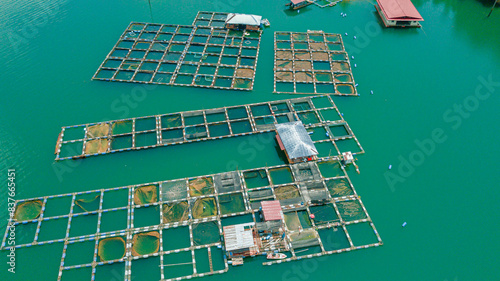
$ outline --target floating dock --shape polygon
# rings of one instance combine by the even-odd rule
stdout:
[[[167,146],[255,134],[275,132],[275,124],[290,122],[300,120],[309,132],[314,143],[322,153],[318,157],[335,157],[346,151],[350,151],[355,155],[365,153],[356,137],[329,95],[325,95],[243,105],[156,115],[63,127],[58,137],[55,151],[56,160],[75,159],[126,151],[140,150],[163,146]]]
[[[261,200],[279,200],[284,216],[285,235],[280,243],[284,244],[288,259],[264,261],[266,265],[379,246],[383,243],[359,196],[356,192],[343,166],[337,161],[320,161],[306,163],[259,168],[120,187],[16,200],[16,216],[10,221],[17,230],[25,234],[16,241],[15,249],[57,243],[63,243],[58,280],[67,280],[72,274],[85,275],[91,280],[110,280],[99,278],[99,274],[111,270],[126,281],[141,279],[145,259],[148,263],[148,274],[155,274],[162,280],[178,280],[228,272],[228,260],[224,248],[222,227],[235,224],[260,222],[258,213]],[[2,240],[1,249],[8,249],[9,227]],[[266,240],[262,248],[268,247],[272,241]],[[123,222],[121,227],[116,224],[119,220]]]
[[[213,13],[209,21],[210,26],[161,24],[132,22],[123,33],[118,41],[99,67],[93,77],[94,80],[170,85],[239,90],[252,90],[254,81],[262,31],[234,31],[215,26],[220,22],[221,14]],[[195,24],[200,21],[195,18]],[[198,16],[205,15],[198,12]]]
[[[343,43],[342,36],[338,34],[325,33],[322,31],[310,31],[306,32],[275,32],[274,41],[275,54],[274,61],[274,93],[283,94],[331,94],[343,96],[356,96],[358,95],[351,69],[351,65]]]

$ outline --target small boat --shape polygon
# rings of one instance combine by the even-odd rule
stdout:
[[[281,253],[270,253],[268,254],[267,255],[267,259],[272,260],[276,260],[283,259],[287,257],[285,254]]]

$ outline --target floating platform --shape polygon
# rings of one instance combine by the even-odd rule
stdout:
[[[321,151],[320,157],[336,157],[344,152],[351,151],[354,155],[364,153],[363,148],[329,95],[325,95],[243,105],[156,115],[63,127],[58,137],[55,152],[57,160],[76,159],[105,154],[167,146],[255,134],[275,132],[275,124],[290,122],[300,120],[309,132],[317,149]]]
[[[306,32],[275,32],[274,42],[275,46],[274,77],[274,93],[282,94],[331,94],[345,96],[358,96],[348,56],[344,48],[342,37],[340,34],[325,33],[322,31],[310,31]]]
[[[222,229],[225,226],[258,221],[258,211],[262,200],[279,200],[284,213],[283,223],[286,234],[283,238],[289,252],[285,260],[265,261],[265,265],[297,260],[382,245],[382,241],[360,198],[357,194],[343,166],[337,161],[320,161],[290,165],[282,165],[119,187],[17,200],[15,204],[17,219],[12,218],[8,225],[13,224],[16,230],[23,233],[16,241],[15,248],[32,247],[57,243],[61,243],[63,247],[61,257],[58,280],[66,280],[75,274],[95,281],[108,280],[97,276],[104,271],[128,281],[140,279],[146,265],[148,274],[156,275],[162,280],[178,280],[223,273],[228,270],[228,260],[225,253]],[[0,249],[8,249],[7,242],[9,231],[7,227]]]
[[[132,22],[123,33],[118,41],[93,76],[94,80],[170,85],[239,90],[253,90],[253,85],[262,31],[234,31],[212,26],[159,24]],[[216,25],[217,19],[211,19],[210,24]],[[213,18],[219,18],[214,13]]]

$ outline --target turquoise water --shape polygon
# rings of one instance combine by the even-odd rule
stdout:
[[[286,95],[272,95],[273,31],[319,30],[343,34],[347,50],[357,65],[352,71],[361,96],[357,98],[333,98],[367,153],[358,157],[361,175],[350,169],[349,174],[384,242],[384,246],[307,261],[262,268],[260,262],[250,262],[225,274],[199,280],[261,279],[304,280],[326,277],[341,280],[493,280],[499,277],[498,254],[500,243],[497,238],[500,194],[497,189],[500,178],[497,167],[499,130],[497,112],[500,102],[500,9],[496,8],[489,19],[490,1],[413,1],[425,20],[421,29],[382,29],[372,3],[367,1],[347,1],[331,8],[321,9],[313,6],[291,13],[283,11],[284,0],[243,2],[239,0],[187,1],[151,0],[152,16],[147,1],[22,1],[3,1],[0,5],[0,57],[1,65],[0,142],[1,176],[0,230],[5,230],[7,214],[7,168],[16,168],[17,199],[193,176],[225,171],[275,165],[284,162],[277,154],[272,137],[256,136],[162,148],[55,163],[53,152],[61,126],[115,119],[290,98]],[[191,24],[198,10],[253,13],[262,15],[270,20],[272,26],[263,33],[253,92],[243,92],[99,82],[89,80],[130,21]],[[35,271],[37,279],[56,280],[62,247],[61,243],[16,250],[16,275],[7,272],[6,251],[0,253],[0,280],[31,280]],[[47,238],[59,235],[64,226],[54,225],[54,233],[39,233]],[[21,241],[31,239],[18,230],[15,237]],[[141,269],[156,268],[156,260]],[[490,80],[499,81],[489,86],[480,81]],[[393,174],[386,174],[391,163]],[[76,274],[73,281],[84,275]]]

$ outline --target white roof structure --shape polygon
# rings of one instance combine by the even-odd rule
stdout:
[[[301,121],[292,122],[277,124],[275,126],[282,143],[290,159],[313,156],[318,154],[318,152],[314,145],[314,144],[306,130]]]
[[[225,22],[226,24],[241,25],[247,25],[260,26],[261,22],[262,16],[254,15],[243,14],[229,13]]]
[[[223,228],[224,234],[224,238],[226,249],[226,251],[231,251],[249,248],[256,246],[253,235],[253,229],[255,222],[250,222],[252,223],[238,224],[239,225],[226,226]]]

